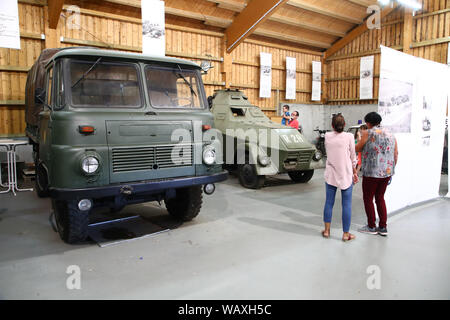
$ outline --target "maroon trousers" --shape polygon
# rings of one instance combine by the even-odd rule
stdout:
[[[378,178],[368,177],[364,176],[362,184],[363,196],[364,204],[367,217],[368,221],[368,226],[371,228],[376,228],[376,217],[374,205],[373,200],[375,197],[375,201],[379,218],[379,228],[387,228],[387,212],[384,197],[385,192],[390,179],[390,177],[384,178]]]

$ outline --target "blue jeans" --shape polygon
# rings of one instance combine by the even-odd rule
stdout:
[[[343,232],[349,232],[351,221],[352,192],[353,186],[352,184],[347,190],[341,190],[342,202],[342,216]],[[324,210],[324,223],[331,223],[332,217],[332,212],[334,204],[337,187],[325,183],[326,185],[326,198]]]

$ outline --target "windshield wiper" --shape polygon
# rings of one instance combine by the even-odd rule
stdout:
[[[85,78],[94,68],[102,59],[102,57],[99,57],[96,62],[79,78],[71,87],[72,88],[73,88]]]
[[[197,98],[197,95],[192,86],[187,80],[184,76],[183,76],[181,67],[177,64],[178,69],[179,67],[180,73],[176,75],[180,76],[189,87],[191,91],[191,93],[193,93]]]

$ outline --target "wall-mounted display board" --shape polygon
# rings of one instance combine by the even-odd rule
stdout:
[[[439,191],[443,151],[448,88],[450,81],[450,68],[446,65],[419,58],[385,47],[381,46],[380,89],[379,112],[383,119],[382,125],[389,128],[395,134],[398,144],[399,156],[393,179],[386,192],[386,200],[388,212],[392,212],[417,203],[439,197]]]
[[[17,0],[0,0],[0,47],[15,49],[20,49],[20,34],[18,12],[18,4]]]
[[[156,0],[147,0],[141,2],[142,28],[142,53],[159,56],[165,56],[165,47],[166,43],[165,36],[165,5],[164,1]]]

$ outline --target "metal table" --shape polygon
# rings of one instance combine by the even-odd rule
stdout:
[[[11,191],[15,196],[17,191],[33,191],[33,189],[19,189],[17,183],[16,158],[16,147],[22,145],[26,145],[29,143],[26,141],[20,140],[4,139],[0,139],[0,147],[5,147],[7,152],[7,158],[8,178],[8,182],[3,183],[1,179],[1,173],[0,176],[0,185],[3,187],[8,189],[0,192],[1,193],[7,193]]]

